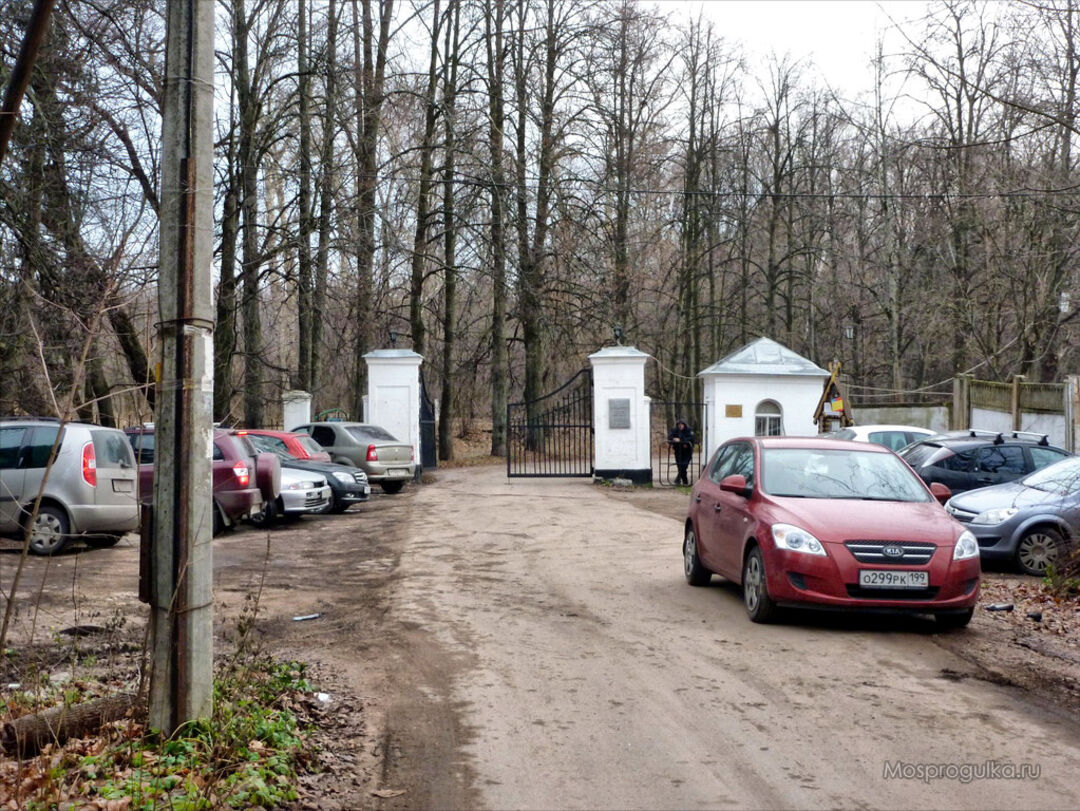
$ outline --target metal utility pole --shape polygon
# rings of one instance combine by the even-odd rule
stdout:
[[[188,720],[209,717],[212,711],[212,516],[211,469],[213,376],[212,247],[212,151],[214,0],[169,0],[167,8],[166,58],[162,134],[163,141],[161,186],[158,337],[162,350],[156,406],[156,464],[151,572],[151,630],[152,664],[149,711],[150,726],[169,734]]]

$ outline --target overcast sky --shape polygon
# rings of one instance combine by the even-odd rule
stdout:
[[[772,51],[781,56],[786,52],[796,59],[809,57],[822,77],[844,95],[852,95],[871,88],[871,75],[867,65],[873,53],[878,35],[891,27],[890,17],[897,22],[921,18],[928,7],[925,0],[738,0],[664,0],[657,3],[663,12],[673,14],[673,19],[696,15],[699,9],[716,23],[718,33],[728,40],[743,44],[752,73]]]

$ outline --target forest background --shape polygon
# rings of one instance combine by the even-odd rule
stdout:
[[[425,383],[441,409],[440,456],[453,456],[453,435],[490,425],[492,454],[505,454],[507,400],[538,398],[585,365],[585,356],[619,337],[652,355],[649,392],[666,400],[696,400],[694,374],[758,335],[769,336],[821,364],[840,357],[857,396],[877,404],[943,390],[956,373],[1052,382],[1077,369],[1079,192],[1076,161],[1080,2],[936,2],[874,44],[867,92],[847,98],[790,55],[751,64],[718,20],[626,0],[217,0],[214,418],[253,427],[279,423],[282,390],[312,391],[315,411],[336,407],[360,414],[367,351],[394,345],[424,354]],[[112,425],[153,419],[161,100],[164,71],[164,5],[157,0],[59,0],[0,175],[0,414],[56,414],[59,393],[76,386],[79,417]],[[30,0],[0,0],[0,81],[6,83],[31,12]]]

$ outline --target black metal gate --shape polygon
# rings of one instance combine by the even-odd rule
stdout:
[[[579,372],[560,388],[532,402],[509,403],[507,409],[507,477],[585,477],[593,475],[594,461],[593,398],[591,369],[587,368]]]
[[[420,463],[423,470],[435,469],[437,464],[436,423],[434,407],[428,393],[422,371],[420,377],[420,413],[419,417],[420,431]]]
[[[680,402],[652,400],[650,418],[650,442],[654,485],[665,486],[674,486],[678,473],[673,446],[668,441],[668,434],[678,420],[683,419],[693,431],[696,438],[694,453],[688,468],[688,477],[691,484],[696,479],[707,460],[704,455],[707,446],[707,407],[705,403],[695,402]]]

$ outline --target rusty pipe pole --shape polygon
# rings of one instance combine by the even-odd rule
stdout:
[[[156,415],[157,442],[151,570],[151,633],[150,726],[170,734],[184,722],[212,715],[212,511],[211,472],[213,373],[212,245],[213,231],[212,152],[214,0],[171,0],[167,5],[166,61],[162,131],[158,335],[161,352]]]

